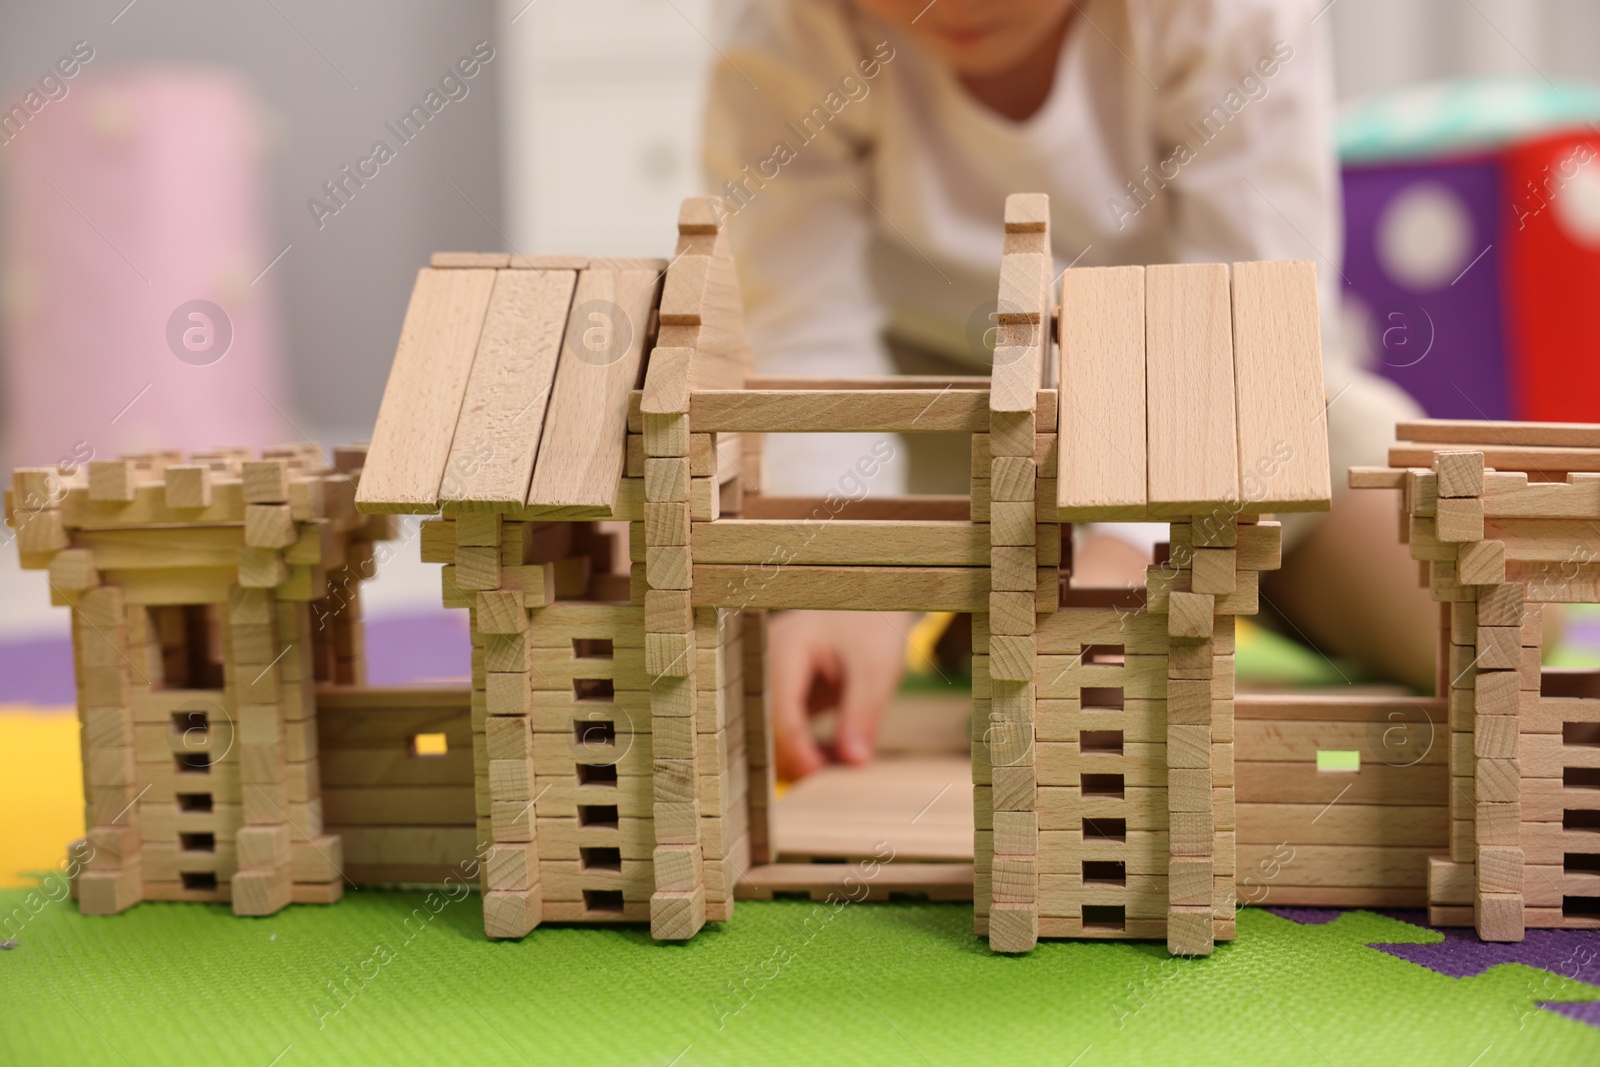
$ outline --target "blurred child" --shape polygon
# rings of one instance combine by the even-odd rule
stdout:
[[[1319,271],[1334,504],[1328,515],[1284,517],[1285,565],[1263,583],[1262,605],[1325,654],[1352,657],[1382,675],[1431,689],[1437,616],[1396,533],[1394,493],[1343,488],[1348,466],[1381,462],[1396,421],[1419,413],[1399,389],[1361,370],[1336,337],[1341,231],[1327,50],[1313,3],[1287,0],[746,0],[731,10],[711,87],[706,146],[710,184],[722,196],[744,289],[750,335],[761,373],[806,376],[988,373],[980,339],[995,301],[1005,196],[1016,191],[1048,193],[1056,267],[1314,258]],[[879,717],[900,678],[910,615],[793,611],[774,617],[770,645],[771,692],[780,774],[797,779],[834,758],[854,764],[871,759]],[[768,492],[823,492],[834,486],[874,444],[849,435],[809,440],[768,436]],[[1082,585],[1142,585],[1151,546],[1165,534],[1123,523],[1078,531],[1073,581]],[[967,444],[928,437],[893,441],[904,485],[881,473],[867,491],[967,492]],[[807,716],[832,706],[840,712],[833,753],[813,742]]]

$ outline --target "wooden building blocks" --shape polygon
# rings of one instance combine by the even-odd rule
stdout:
[[[363,451],[344,448],[331,466],[316,447],[294,445],[253,456],[240,449],[184,456],[155,453],[92,463],[68,478],[53,469],[19,469],[7,499],[7,520],[17,532],[23,567],[47,570],[53,603],[70,607],[83,749],[88,861],[75,886],[83,912],[109,915],[142,900],[230,901],[237,915],[270,915],[291,902],[330,903],[343,893],[342,837],[324,823],[316,683],[360,685],[363,673],[359,585],[372,571],[373,542],[391,536],[387,520],[357,514],[353,502]]]
[[[74,606],[91,839],[98,857],[78,883],[84,910],[116,911],[140,899],[231,899],[242,914],[338,895],[339,886],[456,879],[479,881],[488,936],[517,939],[542,922],[648,923],[656,939],[685,940],[747,898],[835,891],[853,867],[792,862],[774,841],[773,743],[765,698],[766,612],[794,608],[972,613],[972,865],[875,859],[869,899],[907,890],[974,902],[975,929],[999,952],[1027,952],[1040,937],[1161,938],[1173,954],[1202,955],[1233,934],[1236,903],[1251,902],[1476,909],[1480,930],[1507,936],[1553,907],[1527,871],[1558,866],[1565,836],[1547,829],[1559,792],[1527,794],[1531,767],[1560,783],[1545,719],[1587,737],[1581,700],[1538,696],[1537,627],[1525,622],[1529,561],[1549,559],[1594,487],[1508,471],[1585,469],[1600,442],[1564,437],[1493,448],[1422,436],[1356,482],[1406,488],[1410,541],[1450,609],[1453,690],[1447,701],[1236,695],[1232,619],[1257,611],[1260,575],[1280,563],[1278,513],[1327,508],[1330,495],[1313,267],[1307,262],[1053,270],[1045,198],[1023,194],[1007,201],[992,375],[948,378],[778,379],[752,373],[733,264],[711,200],[686,200],[671,260],[442,254],[418,275],[371,445],[325,468],[309,452],[146,458],[98,464],[61,495],[48,471],[18,471],[7,512],[28,565],[49,568],[60,601]],[[420,558],[440,566],[443,604],[468,612],[473,648],[469,688],[374,689],[363,685],[356,572],[397,513],[420,514]],[[796,499],[762,493],[763,434],[854,431],[970,434],[972,484],[966,497]],[[228,715],[230,758],[214,766],[211,813],[185,806],[183,730],[200,723],[150,678],[184,677],[195,649],[215,645],[208,686]],[[1072,575],[1073,522],[1169,522],[1141,589],[1087,589]],[[209,832],[218,851],[204,868],[188,846]],[[1567,587],[1589,589],[1585,559]]]
[[[1402,502],[1401,531],[1441,612],[1438,691],[1447,695],[1448,826],[1428,860],[1427,900],[1431,921],[1439,925],[1472,925],[1486,941],[1521,941],[1525,929],[1600,927],[1600,803],[1595,800],[1600,768],[1600,690],[1591,672],[1568,672],[1542,667],[1542,611],[1545,604],[1600,602],[1600,426],[1576,424],[1423,420],[1400,424],[1387,468],[1354,468],[1349,476],[1352,487],[1399,489]]]

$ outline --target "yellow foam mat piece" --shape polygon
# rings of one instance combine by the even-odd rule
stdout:
[[[0,888],[33,885],[38,879],[24,873],[59,869],[69,842],[83,835],[82,778],[78,720],[72,708],[41,708],[22,705],[0,705],[0,812],[6,813],[0,820]]]

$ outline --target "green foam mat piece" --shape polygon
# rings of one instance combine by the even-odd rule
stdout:
[[[710,926],[689,944],[655,944],[641,928],[542,927],[520,942],[486,942],[477,897],[357,890],[332,907],[296,906],[267,919],[237,919],[219,905],[143,904],[118,917],[82,917],[71,902],[36,904],[22,891],[3,891],[0,900],[18,946],[0,955],[0,1063],[409,1064],[801,1064],[836,1063],[1134,1065],[1277,1063],[1442,1065],[1600,1063],[1600,1031],[1533,1007],[1533,999],[1583,999],[1594,990],[1515,964],[1473,978],[1451,979],[1366,947],[1369,942],[1437,941],[1439,935],[1384,916],[1356,911],[1323,926],[1303,926],[1253,908],[1239,914],[1238,939],[1204,960],[1173,960],[1150,942],[1044,942],[1028,957],[995,957],[972,932],[970,906],[950,904],[740,903],[731,922]]]

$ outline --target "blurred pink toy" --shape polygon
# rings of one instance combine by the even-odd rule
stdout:
[[[286,420],[273,272],[266,270],[282,249],[270,245],[262,207],[262,120],[254,96],[240,80],[211,70],[150,68],[104,74],[88,67],[4,144],[4,276],[5,451],[12,463],[46,464],[155,448],[192,450],[225,443],[257,446],[298,436]]]

